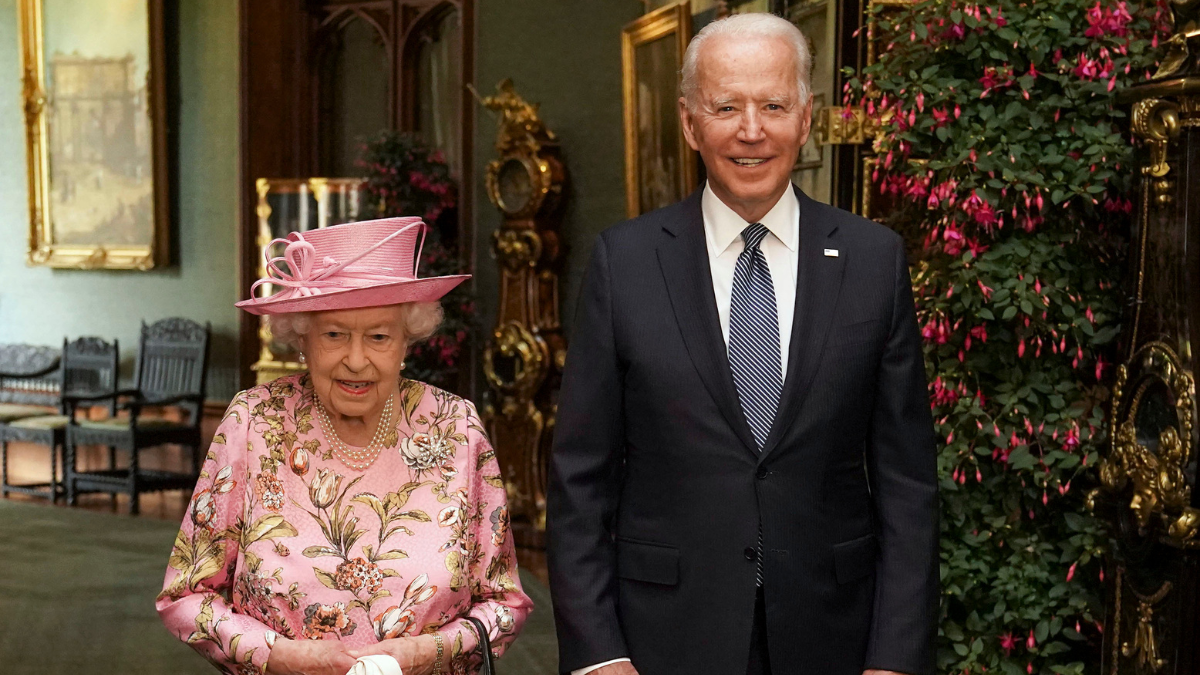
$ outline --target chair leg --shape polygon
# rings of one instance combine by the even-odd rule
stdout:
[[[76,506],[76,457],[75,446],[73,442],[68,440],[64,447],[64,465],[63,469],[64,477],[66,504],[69,506]]]
[[[5,440],[0,440],[0,465],[3,465],[0,469],[0,497],[7,497],[9,492],[7,488],[9,483],[8,474],[8,442]]]
[[[115,472],[116,468],[116,464],[117,448],[114,446],[108,446],[109,456],[109,470]],[[110,495],[111,506],[115,509],[117,502],[117,493],[113,491]]]
[[[57,502],[59,485],[58,476],[58,459],[59,447],[51,440],[50,449],[51,479],[50,482],[50,499],[51,503]]]
[[[139,514],[138,456],[138,450],[135,444],[131,451],[128,488],[130,497],[130,514],[135,515]]]

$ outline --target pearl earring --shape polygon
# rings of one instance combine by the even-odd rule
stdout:
[[[304,354],[300,352],[299,356],[299,360],[298,358],[299,363],[304,364],[306,363],[306,359]]]

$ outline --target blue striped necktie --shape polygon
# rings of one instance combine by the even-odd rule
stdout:
[[[756,442],[757,449],[761,452],[775,418],[782,390],[781,354],[776,300],[770,270],[760,245],[769,231],[762,225],[756,222],[743,230],[744,251],[739,255],[735,268],[731,297],[728,351],[735,386],[742,409]],[[760,588],[764,584],[762,528],[760,520],[756,556],[756,583]]]
[[[769,231],[762,225],[755,222],[741,232],[746,247],[739,256],[735,268],[731,297],[728,351],[734,381],[741,407],[760,451],[765,442],[774,421],[782,390],[781,357],[776,300],[770,270],[760,245]]]

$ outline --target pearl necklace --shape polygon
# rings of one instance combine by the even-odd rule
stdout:
[[[365,448],[355,449],[343,442],[338,435],[327,412],[318,397],[314,394],[315,408],[318,420],[327,439],[330,443],[333,455],[346,466],[354,470],[361,471],[371,466],[384,448],[384,443],[392,425],[393,399],[390,395],[385,404],[372,440]]]

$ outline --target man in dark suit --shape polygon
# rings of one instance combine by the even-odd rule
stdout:
[[[790,172],[810,129],[809,52],[803,36],[790,23],[767,14],[746,14],[712,24],[694,39],[685,59],[680,110],[687,140],[706,162],[708,185],[684,201],[609,229],[598,237],[584,282],[559,404],[548,498],[548,561],[563,673],[666,675],[931,673],[937,600],[937,507],[935,445],[921,349],[903,241],[884,227],[812,200],[790,184]]]

